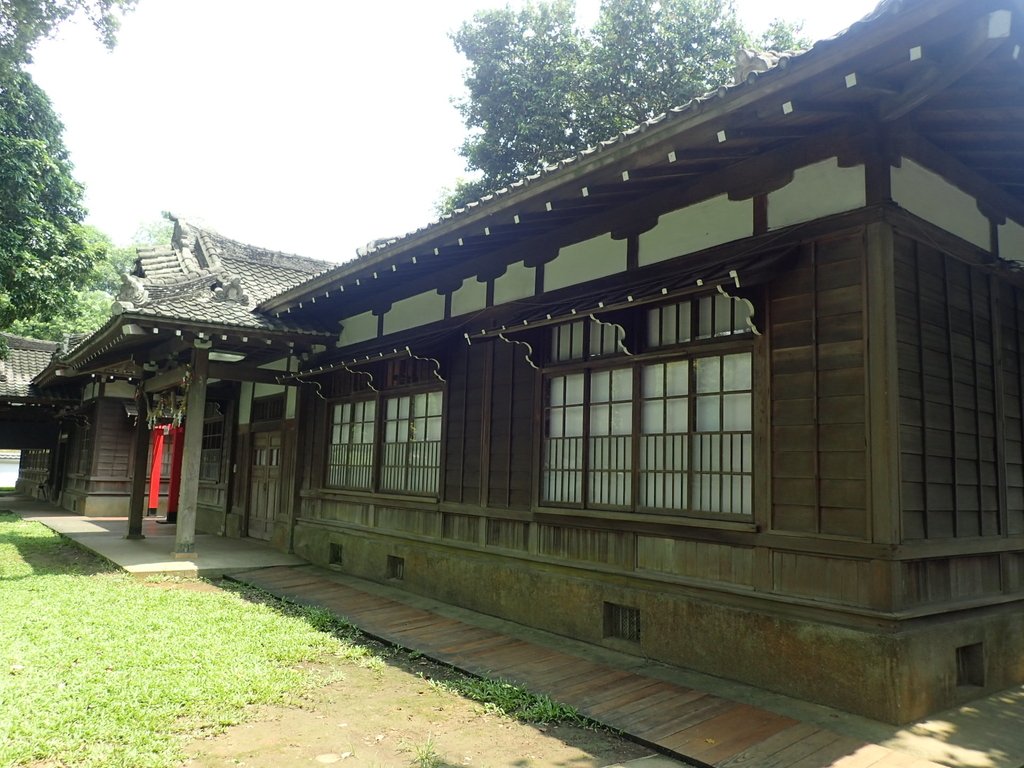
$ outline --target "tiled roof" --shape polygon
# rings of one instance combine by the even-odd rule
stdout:
[[[5,334],[0,334],[6,342],[9,350],[8,357],[4,360],[0,360],[0,398],[25,398],[38,396],[30,381],[45,368],[58,348],[58,343]]]
[[[365,262],[375,261],[377,255],[422,235],[427,235],[449,223],[457,225],[460,219],[467,219],[475,212],[484,214],[514,194],[553,177],[556,183],[560,174],[587,163],[632,142],[641,140],[644,134],[667,123],[689,120],[706,109],[760,85],[767,80],[773,81],[802,64],[808,63],[860,28],[872,25],[881,18],[902,13],[912,7],[924,4],[930,0],[882,0],[871,13],[832,37],[818,41],[806,51],[782,53],[767,70],[755,72],[739,82],[722,86],[683,105],[675,107],[621,133],[560,161],[546,166],[541,169],[435,220],[423,226],[399,236],[374,240],[357,250],[357,258],[334,265],[322,276],[329,279],[336,274],[349,273]],[[300,295],[307,287],[314,291],[320,274],[292,287],[292,295]],[[274,302],[269,300],[264,309],[275,309]],[[285,288],[279,295],[291,290]]]
[[[132,277],[119,294],[115,311],[254,329],[301,330],[256,312],[255,307],[262,301],[326,271],[334,264],[326,262],[264,249],[227,238],[217,233],[177,220],[171,247],[140,250]]]

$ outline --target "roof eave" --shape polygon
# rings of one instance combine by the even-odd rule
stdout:
[[[757,104],[823,73],[850,59],[889,42],[960,5],[962,0],[928,0],[908,8],[868,18],[856,24],[839,37],[816,44],[811,50],[790,59],[785,67],[777,67],[761,74],[754,82],[718,90],[720,98],[696,99],[672,112],[661,122],[642,125],[636,135],[601,148],[592,154],[560,163],[558,169],[546,173],[488,201],[476,204],[460,213],[410,234],[364,257],[348,262],[262,302],[256,309],[266,312],[277,312],[346,278],[368,272],[411,251],[434,245],[438,241],[471,228],[496,214],[532,201],[571,183],[616,168],[624,159],[720,119],[725,115]]]

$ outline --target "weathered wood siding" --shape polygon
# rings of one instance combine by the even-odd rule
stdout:
[[[960,538],[997,535],[1006,528],[1000,521],[1000,455],[1005,451],[998,441],[997,409],[1012,414],[1007,456],[1007,467],[1015,465],[1014,480],[1020,488],[1020,459],[1019,386],[1011,386],[1019,368],[1018,351],[1003,349],[1003,370],[997,372],[995,335],[1000,329],[992,308],[997,306],[989,276],[920,242],[901,237],[896,238],[895,271],[900,407],[900,450],[902,523],[904,540]],[[1001,323],[1011,322],[1008,343],[1013,344],[1018,335],[1014,309]],[[997,387],[1004,388],[1005,398],[997,398]],[[1019,507],[1013,517],[1019,527]]]
[[[1000,282],[997,297],[999,317],[1000,350],[1001,356],[999,370],[1002,378],[996,383],[1002,385],[1002,417],[1001,430],[1004,467],[1003,484],[1006,490],[1005,507],[1005,532],[1011,535],[1024,533],[1024,291],[1005,282]]]
[[[489,366],[490,345],[462,345],[451,349],[446,400],[446,446],[443,496],[447,501],[479,505],[482,501],[482,453],[481,448],[485,384]]]
[[[769,306],[771,358],[772,502],[771,528],[775,530],[866,539],[870,536],[867,489],[864,302],[864,235],[857,232],[805,245],[795,269],[771,285]]]
[[[524,347],[498,341],[490,341],[452,350],[447,392],[446,413],[447,444],[443,501],[482,505],[490,508],[528,510],[531,505],[533,481],[533,425],[536,391],[536,373],[526,361]]]

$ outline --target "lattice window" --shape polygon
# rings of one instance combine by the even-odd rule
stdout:
[[[695,415],[690,460],[692,475],[691,508],[700,511],[744,514],[752,513],[752,383],[751,356],[748,352],[730,355],[698,358],[695,362]]]
[[[285,405],[285,399],[283,395],[272,396],[254,399],[252,403],[251,416],[251,422],[257,422],[276,421],[282,419],[284,415]]]
[[[218,482],[221,478],[223,449],[224,443],[224,417],[219,403],[211,402],[206,404],[205,416],[203,426],[202,441],[200,461],[200,479],[212,482]]]
[[[437,494],[439,486],[441,458],[442,398],[441,391],[433,391],[388,397],[384,401],[383,437],[380,486],[382,490],[428,495]]]
[[[720,295],[646,309],[648,356],[642,361],[608,367],[610,361],[589,363],[588,350],[594,337],[586,338],[580,320],[552,330],[552,355],[558,363],[581,361],[576,369],[550,371],[544,380],[545,402],[542,453],[541,502],[556,505],[658,512],[685,512],[750,516],[753,510],[752,353],[737,337],[748,330],[746,306]],[[734,351],[717,354],[708,341],[724,336]]]
[[[750,319],[750,306],[744,301],[737,301],[721,294],[715,294],[696,299],[658,306],[647,310],[647,344],[650,349],[715,338],[727,337],[751,333]]]
[[[610,323],[601,323],[587,317],[587,319],[561,324],[553,327],[550,340],[551,346],[549,356],[552,362],[567,362],[611,356],[623,353],[621,344],[624,331],[620,326]]]
[[[92,433],[89,426],[77,426],[75,433],[75,449],[74,454],[75,460],[74,465],[78,474],[87,475],[91,473],[92,459]]]
[[[335,404],[332,410],[332,421],[328,452],[327,485],[331,487],[363,489],[372,489],[373,475],[376,404],[373,399]]]
[[[688,495],[688,475],[680,470],[688,466],[688,445],[690,430],[690,364],[687,359],[644,366],[642,371],[640,456],[639,505],[646,508],[681,509],[686,507]]]

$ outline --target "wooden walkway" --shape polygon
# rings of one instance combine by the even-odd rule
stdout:
[[[425,610],[344,584],[330,572],[311,566],[269,567],[237,574],[233,578],[296,602],[318,605],[347,618],[366,633],[477,675],[511,680],[576,708],[585,715],[654,748],[698,765],[724,768],[942,768],[939,764],[852,738],[760,708],[614,667]]]

